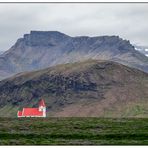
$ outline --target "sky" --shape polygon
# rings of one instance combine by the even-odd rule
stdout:
[[[148,46],[148,3],[143,4],[129,3],[114,3],[80,4],[72,4],[68,3],[64,4],[65,3],[54,4],[48,3],[50,4],[19,4],[21,3],[15,4],[4,4],[0,3],[0,51],[4,51],[9,49],[10,47],[14,45],[18,38],[24,37],[22,36],[28,33],[32,30],[45,31],[58,31],[66,34],[72,36],[92,36],[113,35],[117,35],[124,39],[131,40],[129,41],[133,44],[144,46]]]

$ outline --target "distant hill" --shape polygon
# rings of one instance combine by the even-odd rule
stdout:
[[[137,50],[142,53],[146,56],[148,57],[148,47],[146,46],[138,46],[134,45],[136,50]]]
[[[72,37],[56,31],[31,31],[30,34],[25,34],[23,38],[18,39],[14,46],[13,46],[7,51],[0,56],[0,79],[3,79],[19,72],[37,70],[45,68],[59,64],[70,63],[88,59],[91,58],[101,60],[108,60],[118,62],[125,65],[132,67],[137,68],[146,72],[148,72],[148,57],[135,50],[134,46],[132,46],[128,40],[124,40],[117,36],[104,36],[90,37],[86,36]]]
[[[16,117],[17,110],[25,106],[36,106],[40,98],[44,98],[47,106],[48,116],[68,116],[72,117],[81,116],[90,117],[94,116],[99,117],[148,117],[148,74],[133,68],[130,68],[121,64],[115,63],[117,62],[92,60],[91,60],[60,65],[37,71],[25,73],[20,73],[10,78],[4,80],[0,82],[0,116],[7,116]]]

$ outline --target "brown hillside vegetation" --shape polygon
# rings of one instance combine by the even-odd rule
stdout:
[[[79,116],[84,117],[148,117],[148,90],[148,74],[133,68],[128,67],[114,62],[106,61],[90,60],[85,61],[73,63],[60,65],[38,71],[23,73],[18,74],[8,79],[6,79],[0,82],[0,107],[1,105],[0,114],[2,116],[16,116],[16,112],[20,107],[20,109],[25,106],[36,106],[39,99],[44,98],[47,106],[48,116],[77,117]]]

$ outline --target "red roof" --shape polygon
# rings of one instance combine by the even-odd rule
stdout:
[[[22,116],[22,111],[18,111],[18,116]]]
[[[17,113],[18,117],[24,116],[22,117],[27,116],[43,116],[43,112],[45,111],[39,111],[40,106],[46,107],[45,104],[44,100],[42,98],[39,103],[39,108],[23,108],[23,110],[22,111],[18,111],[18,115]]]
[[[22,116],[43,116],[43,112],[41,110],[40,112],[38,108],[23,108],[23,109],[22,113],[23,112]]]
[[[45,107],[45,103],[43,99],[41,99],[39,103],[39,106],[41,106]]]

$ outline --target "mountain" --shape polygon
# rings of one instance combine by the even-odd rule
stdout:
[[[4,51],[0,51],[0,56],[3,52],[4,54]]]
[[[88,59],[90,58],[94,59],[105,60],[115,61],[128,66],[137,68],[146,72],[148,72],[148,58],[139,52],[135,50],[135,47],[131,45],[129,41],[121,39],[119,36],[106,36],[90,37],[86,36],[72,37],[56,31],[31,31],[30,34],[25,34],[23,38],[18,39],[14,46],[13,46],[7,51],[0,56],[0,79],[3,79],[19,72],[37,70],[60,64],[75,62]]]
[[[93,117],[91,116],[102,117],[148,117],[148,73],[143,72],[139,70],[125,66],[115,62],[109,61],[91,60],[92,59],[81,62],[78,62],[54,66],[52,67],[37,71],[20,73],[10,78],[0,81],[0,116],[7,116],[16,117],[17,110],[25,106],[36,106],[40,98],[44,98],[47,106],[48,116],[66,116],[64,117],[82,116]]]
[[[139,46],[133,45],[135,46],[135,50],[136,50],[142,53],[146,56],[148,57],[148,47],[146,46]]]

